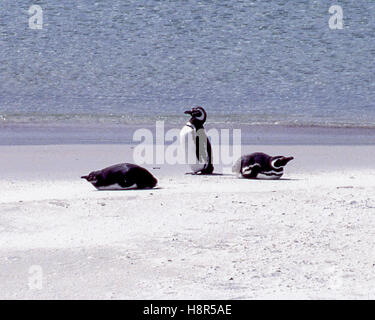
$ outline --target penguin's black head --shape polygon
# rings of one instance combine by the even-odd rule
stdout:
[[[85,176],[81,176],[82,179],[86,179],[89,182],[93,183],[97,182],[98,178],[97,180],[97,176],[96,172],[91,172],[90,174]]]
[[[288,162],[294,159],[294,157],[287,157],[281,156],[271,157],[271,165],[272,167],[277,169],[278,168],[284,167]]]
[[[201,126],[205,123],[207,116],[207,114],[203,107],[199,106],[195,107],[194,107],[190,110],[185,111],[184,113],[187,114],[191,115],[191,117],[190,122],[194,124],[195,125]]]

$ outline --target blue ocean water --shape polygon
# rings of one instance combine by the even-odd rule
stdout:
[[[202,105],[208,110],[210,122],[335,126],[375,127],[375,2],[371,0],[316,1],[312,0],[286,1],[244,0],[198,0],[130,0],[96,1],[82,0],[42,1],[2,0],[0,4],[0,123],[24,122],[135,123],[151,122],[157,119],[180,122],[186,105]],[[331,30],[328,25],[330,5],[341,5],[344,13],[342,30]],[[30,30],[28,9],[33,4],[40,5],[43,10],[43,30]]]

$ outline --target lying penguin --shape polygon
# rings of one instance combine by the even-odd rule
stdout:
[[[157,180],[150,172],[143,168],[137,165],[133,164],[126,163],[122,163],[111,166],[98,171],[94,171],[85,176],[80,177],[85,179],[89,182],[96,188],[99,190],[121,190],[133,188],[143,189],[152,188],[157,184]]]
[[[192,170],[193,174],[212,174],[214,168],[212,162],[212,152],[210,140],[208,138],[203,125],[207,119],[207,114],[203,107],[198,106],[184,112],[186,114],[192,116],[180,132],[180,139],[181,147],[184,148],[185,155]]]
[[[238,159],[232,168],[232,171],[238,174],[239,177],[243,177],[249,179],[254,179],[258,178],[265,179],[280,179],[284,172],[284,166],[290,161],[294,159],[293,157],[276,156],[272,157],[264,153],[253,153],[249,155],[245,155]]]

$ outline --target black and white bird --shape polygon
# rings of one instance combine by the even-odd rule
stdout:
[[[134,164],[126,163],[118,164],[102,169],[103,170],[94,171],[85,176],[80,177],[85,179],[89,182],[96,188],[99,190],[115,190],[136,189],[134,188],[143,189],[151,188],[155,187],[158,181],[151,173],[144,168]]]
[[[203,126],[206,120],[207,114],[203,107],[198,106],[184,112],[185,114],[189,114],[191,117],[184,127],[182,129],[180,133],[180,139],[181,147],[184,148],[186,159],[191,168],[193,174],[212,174],[214,168],[212,162],[212,151],[210,142]]]
[[[294,159],[293,157],[275,156],[270,156],[264,153],[258,153],[253,153],[249,155],[245,155],[238,159],[232,168],[232,171],[238,174],[239,177],[243,177],[249,179],[280,179],[284,172],[284,168],[288,162]]]

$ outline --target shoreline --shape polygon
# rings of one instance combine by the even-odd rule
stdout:
[[[168,176],[182,175],[190,170],[187,165],[162,163],[156,160],[156,150],[154,145],[152,163],[139,163],[133,159],[134,144],[58,144],[56,145],[26,145],[0,146],[0,165],[3,169],[0,179],[28,180],[32,179],[61,180],[71,180],[93,171],[121,162],[136,163],[146,168],[157,175]],[[310,172],[324,172],[356,169],[362,170],[375,168],[375,148],[371,145],[268,145],[249,144],[241,146],[241,155],[256,152],[263,152],[274,155],[294,156],[294,160],[286,168],[286,174]],[[221,163],[218,159],[214,159],[215,173],[232,174],[231,165]]]
[[[155,136],[155,124],[136,124],[132,125],[106,124],[71,124],[67,125],[49,124],[3,124],[0,125],[0,145],[38,145],[101,144],[133,144],[133,133],[138,129],[145,129],[150,130]],[[215,129],[219,130],[224,129],[229,129],[231,140],[232,138],[233,129],[240,129],[242,137],[242,144],[274,145],[375,145],[375,128],[351,127],[298,126],[282,125],[257,125],[209,123],[205,126],[206,130]],[[165,121],[164,123],[165,131],[172,129],[180,129],[184,123],[173,125]]]

